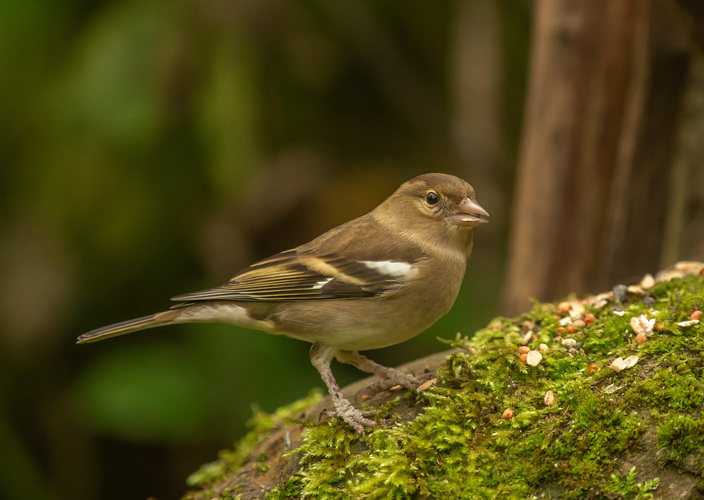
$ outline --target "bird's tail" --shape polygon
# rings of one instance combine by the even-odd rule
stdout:
[[[175,309],[117,323],[99,328],[88,332],[78,337],[77,344],[94,342],[105,339],[130,333],[141,330],[167,325],[173,323],[182,313],[183,309]]]

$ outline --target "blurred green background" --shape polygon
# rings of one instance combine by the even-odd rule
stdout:
[[[169,308],[171,296],[220,284],[253,261],[297,245],[373,208],[408,178],[430,171],[450,172],[471,181],[492,222],[479,230],[463,291],[451,313],[413,341],[369,354],[380,363],[395,365],[446,348],[435,339],[474,331],[498,312],[508,214],[527,70],[531,2],[515,0],[458,2],[385,1],[171,0],[80,1],[6,0],[0,3],[0,254],[4,270],[0,282],[0,497],[9,499],[174,498],[186,492],[185,477],[241,436],[254,404],[268,412],[323,385],[308,359],[309,344],[220,325],[176,326],[80,347],[74,338],[89,329]],[[342,385],[363,376],[349,367],[333,367]]]

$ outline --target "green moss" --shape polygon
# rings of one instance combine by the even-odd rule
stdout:
[[[680,413],[670,412],[663,419],[658,428],[658,443],[660,447],[667,447],[669,451],[668,458],[675,460],[679,459],[693,452],[697,452],[701,453],[704,448],[704,420]]]
[[[270,435],[273,430],[289,421],[299,412],[317,402],[322,398],[322,393],[318,388],[311,391],[307,397],[280,408],[271,415],[256,409],[248,424],[250,431],[235,446],[233,450],[224,450],[220,452],[218,460],[204,465],[187,479],[187,484],[192,487],[215,482],[219,479],[230,475],[238,470],[255,448],[257,444]],[[259,456],[260,462],[266,458]],[[260,467],[265,467],[262,463]],[[228,496],[224,498],[232,498]]]
[[[649,428],[656,429],[658,446],[667,450],[668,461],[682,460],[704,448],[704,327],[702,323],[685,328],[676,325],[704,303],[704,276],[690,276],[658,284],[649,294],[656,300],[652,309],[633,297],[623,304],[610,303],[599,309],[586,307],[596,320],[560,337],[557,333],[560,317],[555,304],[534,304],[531,312],[515,319],[498,318],[473,337],[445,341],[462,350],[450,355],[439,373],[440,385],[413,397],[425,409],[414,421],[379,427],[361,437],[337,420],[309,426],[297,453],[301,458],[298,473],[271,492],[267,498],[353,498],[357,499],[450,498],[525,498],[537,495],[566,498],[649,498],[658,481],[635,482],[635,468],[624,476],[617,471],[617,459],[627,457],[639,449],[640,439]],[[642,314],[665,323],[665,330],[654,333],[644,345],[637,345],[629,318]],[[549,348],[535,368],[519,361],[518,347],[527,335],[532,350],[544,342]],[[609,366],[616,357],[639,356],[638,364],[617,374]],[[547,407],[544,400],[547,390],[554,391],[555,403]],[[572,348],[561,343],[566,336],[578,343]],[[501,418],[507,408],[514,410],[512,419]],[[695,460],[704,479],[701,457]],[[246,450],[232,453],[242,458]]]
[[[657,486],[660,480],[656,479],[641,483],[637,483],[635,479],[636,473],[636,469],[634,466],[624,478],[617,474],[611,474],[611,483],[606,485],[605,491],[616,495],[620,498],[639,500],[646,500],[654,498],[652,492]]]

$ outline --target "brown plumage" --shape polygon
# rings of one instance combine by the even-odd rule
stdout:
[[[78,343],[88,343],[136,331],[174,323],[205,322],[228,323],[312,342],[311,360],[331,392],[338,415],[358,431],[375,424],[366,413],[355,408],[343,398],[329,367],[333,357],[412,389],[420,383],[414,377],[373,363],[356,351],[383,347],[405,341],[426,329],[452,307],[464,276],[466,261],[472,250],[472,228],[487,222],[488,213],[477,203],[473,188],[463,180],[446,174],[426,174],[409,180],[373,211],[327,232],[308,243],[265,259],[243,270],[222,286],[173,298],[180,303],[167,311],[99,328],[80,336]]]

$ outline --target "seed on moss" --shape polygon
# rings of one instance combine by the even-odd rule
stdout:
[[[568,314],[572,306],[570,302],[564,301],[559,303],[558,308],[558,312],[562,313],[560,314]]]
[[[524,334],[521,340],[521,343],[524,345],[528,343],[533,337],[533,332],[534,331],[530,330]]]
[[[678,326],[685,328],[692,326],[699,323],[699,320],[697,319],[692,319],[694,320],[682,321],[677,323]]]
[[[525,346],[521,346],[518,348],[519,354],[525,354],[529,353],[531,349],[529,347]]]
[[[618,373],[623,370],[624,365],[624,361],[622,357],[618,357],[610,364],[611,368],[614,372]]]
[[[472,347],[471,346],[468,350],[468,351],[470,354],[471,355],[476,355],[478,354],[478,350],[476,348]]]
[[[573,326],[576,328],[581,328],[585,326],[587,324],[582,320],[578,319],[573,322]]]
[[[655,280],[653,276],[650,274],[645,274],[640,282],[640,286],[644,289],[648,289],[652,288],[655,284]]]
[[[519,358],[522,363],[526,364],[527,362],[527,358],[528,354],[526,353],[522,353],[524,354],[520,354]]]
[[[638,362],[639,358],[638,356],[632,355],[624,359],[624,364],[623,369],[627,369],[633,367]]]
[[[531,351],[527,354],[527,356],[526,363],[531,366],[535,367],[536,366],[540,363],[542,359],[542,355],[540,351],[535,350]]]
[[[654,298],[649,296],[643,298],[643,302],[646,306],[651,307],[655,306],[656,302]]]
[[[644,344],[646,341],[647,343],[647,336],[642,332],[641,332],[636,335],[636,340],[638,344]]]
[[[539,349],[544,352],[550,351],[549,350],[548,344],[542,343],[540,344],[539,345]]]
[[[556,331],[559,335],[561,335],[565,333],[567,333],[567,329],[564,327],[561,326],[557,328]]]
[[[514,410],[510,408],[506,408],[508,409],[505,409],[501,417],[503,419],[508,420],[512,418],[514,413]]]
[[[690,316],[690,320],[699,320],[702,318],[703,314],[701,310],[695,310]]]
[[[614,384],[611,384],[603,389],[606,394],[611,394],[621,389],[621,387]]]
[[[549,407],[553,406],[555,397],[553,391],[549,390],[545,393],[544,400],[544,404]]]
[[[590,373],[593,373],[598,370],[598,365],[594,363],[589,363],[587,366],[587,368]]]
[[[566,326],[572,324],[572,317],[569,315],[567,315],[563,317],[558,322],[560,326]]]
[[[630,319],[630,325],[634,332],[638,333],[642,333],[646,336],[652,334],[653,327],[655,323],[655,319],[649,319],[646,315],[642,314],[639,316],[635,316]]]
[[[574,325],[569,325],[567,328],[567,332],[570,333],[575,333],[576,331],[576,329]]]
[[[589,324],[595,322],[595,318],[594,314],[590,313],[586,313],[584,314],[584,318],[583,320],[585,324]]]
[[[573,347],[577,344],[577,341],[575,339],[569,338],[564,338],[561,343],[564,347],[568,348]]]
[[[600,309],[606,305],[609,301],[613,300],[613,292],[605,292],[592,297],[587,301],[587,305],[588,305],[597,309]]]
[[[428,380],[423,383],[416,389],[418,393],[423,392],[432,386],[436,385],[439,379],[435,378],[431,378],[433,379]]]
[[[487,326],[491,329],[498,329],[501,327],[501,323],[499,322],[492,322]]]
[[[658,321],[653,325],[653,329],[658,332],[662,332],[664,328],[664,324],[662,322]]]

